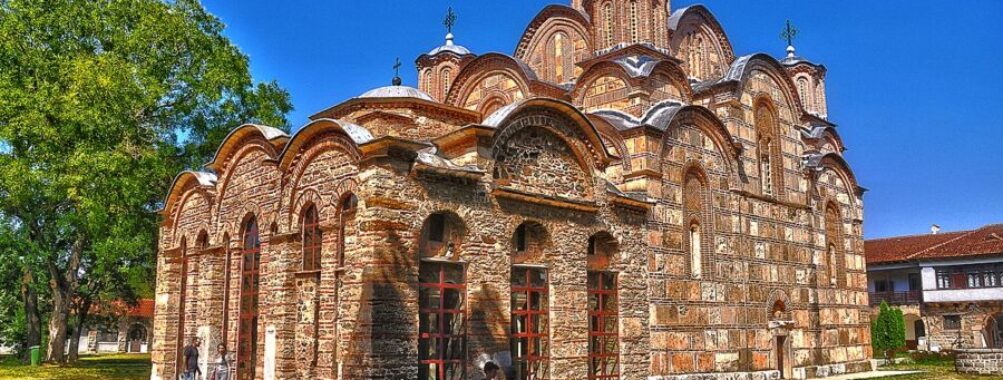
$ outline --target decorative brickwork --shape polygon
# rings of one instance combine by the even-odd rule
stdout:
[[[529,24],[512,57],[494,52],[478,56],[451,41],[418,58],[420,89],[401,86],[379,88],[320,112],[291,136],[272,128],[250,124],[236,128],[204,171],[179,174],[165,202],[160,236],[152,379],[175,379],[180,342],[195,334],[230,347],[235,378],[368,379],[482,379],[481,365],[490,360],[500,364],[507,379],[761,379],[819,377],[867,369],[870,357],[866,284],[861,240],[862,192],[841,155],[843,145],[830,124],[806,112],[791,73],[776,59],[760,54],[735,58],[720,26],[704,7],[689,7],[672,14],[663,0],[580,1],[568,6],[548,6]],[[764,175],[773,188],[763,192]]]

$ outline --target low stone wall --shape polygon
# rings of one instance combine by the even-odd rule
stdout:
[[[956,356],[956,371],[960,373],[967,373],[985,375],[1003,375],[1003,349],[961,349],[955,350]]]

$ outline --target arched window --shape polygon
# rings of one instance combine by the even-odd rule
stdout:
[[[691,276],[698,279],[702,277],[702,248],[701,231],[699,223],[694,222],[690,224],[689,233],[690,256],[691,268]]]
[[[317,210],[314,205],[310,205],[303,213],[302,222],[302,270],[306,271],[319,270],[322,246],[322,232],[320,228]]]
[[[802,77],[798,79],[798,89],[799,95],[806,109],[812,110],[812,102],[810,97],[810,93],[808,89],[808,80]]]
[[[639,42],[638,27],[638,16],[637,1],[633,0],[629,2],[629,12],[630,32],[631,42],[635,43]]]
[[[830,285],[834,287],[840,287],[844,286],[846,282],[845,275],[845,264],[844,255],[840,247],[842,240],[842,224],[840,215],[837,205],[831,202],[826,205],[825,214],[825,229],[826,253],[829,259],[830,271]]]
[[[756,106],[754,119],[757,136],[761,189],[763,195],[778,197],[783,196],[783,178],[777,129],[777,120],[773,109],[764,102]]]
[[[765,195],[774,195],[773,172],[771,153],[773,149],[772,142],[768,137],[760,142],[760,152],[759,159],[760,163],[761,179],[762,193]]]
[[[614,43],[614,32],[613,7],[611,2],[606,2],[603,7],[603,21],[606,47],[611,47]]]
[[[558,83],[562,83],[565,81],[564,76],[565,72],[564,61],[564,51],[565,37],[563,33],[555,33],[552,40],[553,55],[554,59],[552,63],[554,72],[554,80]]]
[[[686,173],[683,191],[684,217],[690,222],[686,225],[684,250],[688,254],[691,278],[700,279],[706,277],[703,271],[707,262],[703,250],[704,241],[711,241],[711,238],[705,235],[711,229],[707,227],[713,218],[707,214],[705,178],[699,170],[695,168]]]
[[[695,60],[691,65],[694,69],[694,75],[698,78],[703,78],[705,73],[704,74],[703,66],[706,60],[704,48],[704,43],[703,36],[698,34],[695,41]]]
[[[446,97],[449,91],[451,84],[451,70],[448,66],[442,70],[441,74],[442,80],[442,92],[441,97],[444,98]]]
[[[252,215],[243,225],[241,257],[241,277],[237,354],[237,375],[239,379],[254,379],[258,354],[258,307],[260,276],[261,246],[258,226],[255,219]]]
[[[426,69],[424,75],[424,90],[430,94],[434,96],[435,88],[433,85],[433,69]]]

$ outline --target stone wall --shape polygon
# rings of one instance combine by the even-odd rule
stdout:
[[[955,351],[956,358],[955,365],[956,371],[960,373],[964,373],[984,375],[999,375],[1003,376],[1003,349],[963,349]]]

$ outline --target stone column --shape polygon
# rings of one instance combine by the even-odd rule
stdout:
[[[153,325],[151,356],[152,365],[151,380],[167,380],[176,378],[177,340],[178,335],[177,322],[180,297],[181,270],[182,264],[179,255],[180,250],[167,251],[163,246],[167,245],[163,241],[157,257],[158,267],[158,275],[156,287],[155,310]]]

